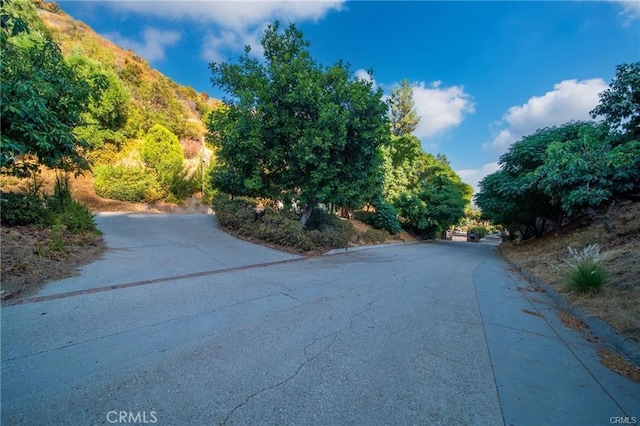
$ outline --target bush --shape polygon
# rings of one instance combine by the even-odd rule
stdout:
[[[139,202],[144,201],[150,202],[160,200],[164,194],[153,174],[149,174],[145,170],[133,167],[105,165],[96,167],[94,170],[95,181],[94,182],[94,188],[97,194],[102,197],[123,201]]]
[[[564,261],[565,265],[565,277],[568,290],[583,293],[596,293],[600,291],[607,277],[607,272],[604,263],[608,257],[607,253],[600,253],[600,249],[598,244],[594,244],[584,247],[581,251],[568,247],[571,258]]]
[[[333,228],[339,226],[340,219],[338,219],[335,215],[330,213],[323,209],[317,207],[313,209],[311,214],[305,226],[309,230],[317,230],[322,231]]]
[[[11,192],[5,193],[0,193],[0,222],[4,225],[8,226],[31,225],[31,224],[45,226],[53,221],[51,213],[47,208],[47,204],[45,200],[32,193],[15,193]]]
[[[367,212],[360,212],[357,216],[363,222],[377,229],[383,229],[391,234],[395,234],[401,231],[402,229],[401,225],[398,219],[398,213],[396,209],[392,204],[383,201],[375,204],[375,212],[371,213]]]
[[[75,200],[71,200],[56,216],[54,223],[57,225],[64,226],[68,231],[74,234],[85,232],[98,232],[95,225],[94,218],[94,214],[89,211],[87,207]]]
[[[368,229],[362,236],[362,240],[368,244],[372,244],[381,243],[385,241],[390,234],[386,230],[376,229]]]
[[[479,239],[484,237],[486,235],[487,231],[488,230],[484,227],[480,226],[476,227],[474,227],[469,229],[470,234],[471,233],[474,233]]]
[[[182,201],[197,192],[200,187],[200,183],[195,174],[190,176],[187,171],[183,170],[173,175],[169,183],[169,190],[173,201]]]
[[[65,230],[74,234],[85,232],[97,232],[94,220],[94,216],[85,206],[71,198],[67,178],[56,182],[54,194],[41,197],[31,193],[2,193],[0,198],[1,206],[1,223],[6,226],[27,225],[35,225],[41,227],[51,227],[51,231],[56,235],[60,234]]]
[[[310,221],[312,227],[322,229],[305,229],[299,220],[298,216],[291,212],[270,206],[258,212],[258,202],[252,199],[244,198],[237,198],[231,199],[227,194],[220,194],[214,198],[213,207],[221,227],[234,231],[243,236],[257,240],[294,248],[304,251],[319,249],[339,248],[347,246],[353,232],[353,226],[348,221],[343,221],[328,213],[318,209],[312,213],[312,217],[306,222],[308,226]]]
[[[160,183],[166,190],[170,190],[171,185],[174,179],[181,171],[184,157],[181,145],[177,137],[169,130],[161,125],[155,124],[149,131],[145,137],[141,153],[142,158],[149,168],[153,169],[156,173]]]

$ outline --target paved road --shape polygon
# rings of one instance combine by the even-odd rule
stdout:
[[[2,425],[78,425],[132,423],[183,425],[246,424],[344,425],[468,424],[473,425],[609,424],[615,418],[640,419],[640,386],[599,365],[596,346],[559,322],[554,305],[543,294],[528,292],[525,284],[506,269],[492,245],[444,242],[388,246],[305,259],[233,239],[216,228],[214,216],[99,215],[98,221],[112,250],[102,260],[86,267],[81,276],[51,284],[27,304],[2,307]]]

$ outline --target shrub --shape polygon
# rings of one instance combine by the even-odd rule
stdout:
[[[56,216],[55,221],[57,225],[63,226],[70,232],[74,234],[85,232],[98,232],[95,225],[94,218],[94,214],[89,211],[87,207],[75,200],[71,200]]]
[[[471,228],[470,227],[469,232],[472,233],[473,233],[479,237],[477,238],[482,238],[486,235],[487,231],[485,227],[479,226]]]
[[[212,205],[221,226],[233,230],[240,230],[245,227],[250,228],[257,219],[256,207],[258,202],[244,198],[231,198],[225,194],[220,194],[214,198]]]
[[[362,240],[369,244],[381,243],[385,241],[389,234],[386,230],[376,229],[368,229],[362,236]]]
[[[159,183],[166,189],[169,190],[173,179],[182,169],[182,165],[184,157],[181,145],[176,135],[162,125],[156,124],[149,131],[145,137],[141,153],[142,158],[149,168],[153,169],[157,175]]]
[[[1,213],[0,217],[2,225],[11,226],[36,224],[34,225],[46,225],[52,222],[51,214],[47,207],[45,200],[32,193],[24,193],[4,192],[0,194],[0,209]]]
[[[182,170],[171,177],[169,185],[169,190],[171,194],[170,198],[174,201],[182,201],[197,192],[200,187],[200,183],[195,174],[190,175],[186,170]]]
[[[571,255],[571,259],[565,259],[565,277],[568,289],[572,291],[583,293],[596,293],[600,291],[607,277],[607,272],[604,263],[609,254],[600,252],[599,244],[586,245],[582,250],[578,250],[568,247],[569,254]]]
[[[94,171],[95,180],[94,183],[94,189],[99,196],[116,200],[137,202],[144,201],[150,202],[160,200],[164,194],[153,174],[149,174],[143,169],[132,167],[107,165],[95,167]]]
[[[316,230],[323,231],[330,228],[335,228],[340,220],[334,215],[321,208],[314,208],[305,226],[309,230]]]
[[[219,222],[222,227],[236,232],[241,235],[262,241],[295,248],[304,251],[342,247],[347,246],[353,232],[353,226],[348,221],[343,221],[328,213],[320,210],[313,212],[307,224],[319,229],[305,229],[296,214],[270,206],[259,212],[257,211],[258,201],[246,198],[237,198],[231,199],[227,194],[220,194],[214,198],[213,207]]]
[[[375,212],[366,214],[364,212],[361,216],[363,222],[377,229],[383,229],[391,234],[395,234],[401,231],[402,229],[401,225],[398,219],[398,213],[396,209],[392,204],[383,201],[375,204]]]

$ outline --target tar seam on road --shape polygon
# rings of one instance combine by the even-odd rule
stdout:
[[[200,272],[153,279],[106,286],[89,289],[80,290],[50,295],[14,300],[10,300],[2,303],[3,307],[8,306],[42,302],[46,301],[102,292],[145,285],[174,281],[226,273],[272,266],[290,263],[309,259],[306,257],[300,257],[298,258],[262,263]]]

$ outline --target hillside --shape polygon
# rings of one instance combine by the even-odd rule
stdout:
[[[56,3],[39,0],[30,0],[36,9],[37,16],[29,19],[39,20],[52,39],[60,48],[65,59],[88,84],[93,94],[82,117],[82,124],[73,130],[78,138],[87,142],[89,146],[83,153],[92,165],[82,178],[71,180],[75,197],[94,210],[121,208],[125,202],[146,203],[167,201],[178,204],[201,189],[201,164],[212,165],[214,158],[212,150],[202,145],[206,127],[203,122],[207,114],[221,102],[209,97],[207,93],[198,93],[193,88],[179,85],[151,67],[147,62],[132,51],[124,49],[97,34],[93,29],[63,12]],[[182,165],[164,177],[159,174],[159,169],[150,164],[143,154],[144,141],[158,124],[168,131],[163,133],[180,144]],[[50,183],[46,169],[42,175],[45,191]],[[12,190],[3,180],[3,189]]]
[[[503,243],[500,247],[506,257],[513,260],[543,282],[550,285],[566,297],[568,301],[582,308],[587,314],[600,318],[626,337],[640,344],[640,253],[640,202],[623,201],[615,205],[608,214],[608,219],[593,223],[586,223],[570,226],[563,238],[559,238],[554,232],[520,243]],[[609,275],[605,288],[601,293],[593,295],[581,295],[567,292],[561,275],[556,268],[562,265],[563,261],[568,255],[567,247],[581,248],[594,242],[600,245],[601,251],[609,253],[606,263]]]
[[[131,96],[132,109],[129,113],[129,120],[139,114],[159,114],[155,118],[162,119],[169,129],[181,138],[196,137],[202,136],[205,130],[202,124],[203,115],[209,110],[217,105],[220,101],[209,97],[207,93],[197,93],[193,88],[179,85],[151,67],[146,61],[130,50],[125,50],[96,33],[92,28],[80,21],[75,20],[60,9],[56,3],[34,0],[39,17],[51,33],[53,40],[61,47],[63,54],[67,57],[73,53],[80,53],[110,70],[114,71]]]

